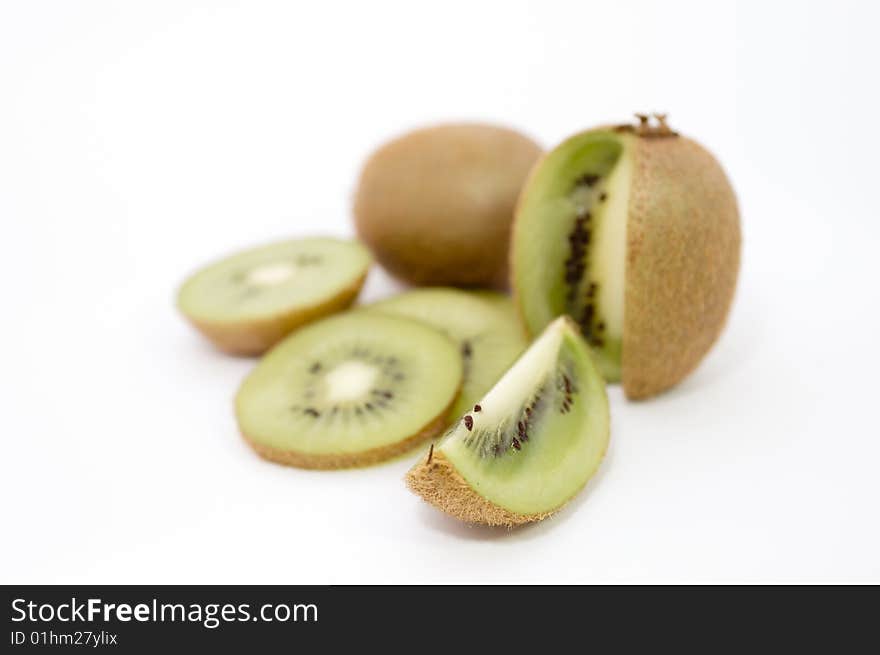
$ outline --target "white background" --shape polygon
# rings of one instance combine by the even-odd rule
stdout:
[[[2,412],[0,582],[211,583],[730,581],[880,581],[880,431],[878,423],[878,132],[878,4],[869,2],[437,2],[22,2],[0,2],[0,356]],[[231,396],[253,361],[222,356],[201,341],[174,312],[175,287],[190,270],[227,251],[281,237],[318,233],[351,234],[350,199],[361,161],[382,140],[416,125],[452,119],[494,120],[522,129],[549,147],[570,133],[599,123],[626,120],[635,110],[667,110],[673,126],[705,143],[726,166],[739,196],[744,226],[744,261],[734,310],[725,336],[693,376],[672,392],[649,402],[631,404],[612,388],[612,446],[600,474],[566,510],[542,524],[512,532],[466,527],[436,512],[407,491],[400,480],[415,456],[361,471],[307,472],[262,462],[239,439],[231,410]],[[369,279],[364,298],[386,296],[394,284],[377,268]]]

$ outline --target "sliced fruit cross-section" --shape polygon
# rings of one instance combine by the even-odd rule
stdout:
[[[440,432],[445,424],[448,410],[457,395],[462,380],[462,365],[457,346],[441,333],[413,320],[363,312],[351,312],[314,323],[295,332],[265,356],[243,383],[236,397],[236,413],[241,432],[254,449],[269,460],[305,468],[335,468],[364,465],[387,459]]]
[[[369,252],[358,242],[327,238],[309,238],[278,243],[249,250],[230,256],[204,268],[185,281],[178,294],[178,307],[190,322],[221,349],[234,354],[259,355],[301,325],[347,307],[356,297],[364,281],[371,259]]]
[[[620,355],[623,326],[623,296],[626,214],[631,163],[619,137],[613,133],[589,132],[572,138],[548,155],[534,174],[518,208],[514,257],[514,285],[529,331],[535,335],[557,316],[568,313],[577,323],[593,350],[600,369],[607,380],[616,381],[620,376]]]

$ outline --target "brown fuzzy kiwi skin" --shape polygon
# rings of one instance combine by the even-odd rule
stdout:
[[[394,275],[413,284],[505,288],[508,283],[508,247],[515,204],[524,180],[542,151],[536,143],[518,132],[493,125],[463,123],[438,125],[413,131],[386,144],[374,152],[363,167],[354,201],[355,224],[360,238],[368,244],[380,262]]]
[[[511,527],[542,520],[554,514],[559,508],[546,512],[526,515],[512,512],[492,503],[476,493],[445,456],[432,448],[427,460],[416,465],[407,474],[405,480],[408,487],[415,493],[444,512],[467,523]]]
[[[347,309],[357,297],[366,279],[366,272],[350,285],[332,297],[319,304],[268,317],[245,322],[213,322],[195,319],[182,312],[191,324],[220,350],[228,354],[239,356],[257,356],[264,353],[299,327],[334,313]]]
[[[623,340],[622,345],[622,385],[629,399],[644,399],[660,393],[677,384],[695,368],[717,339],[723,329],[733,299],[739,270],[741,239],[739,212],[734,192],[725,173],[716,159],[698,143],[677,135],[654,137],[629,136],[634,140],[634,170],[628,210]]]
[[[458,390],[445,408],[419,431],[406,439],[384,446],[354,453],[326,454],[310,454],[297,451],[280,449],[257,442],[242,431],[242,437],[255,452],[265,459],[280,464],[304,469],[321,470],[331,470],[347,468],[363,467],[379,463],[403,454],[439,434],[448,424],[448,413],[458,396]]]

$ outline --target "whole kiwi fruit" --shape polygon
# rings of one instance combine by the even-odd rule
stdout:
[[[602,127],[575,134],[553,149],[535,167],[522,192],[517,209],[512,241],[512,284],[519,309],[531,334],[537,334],[558,315],[567,314],[575,318],[607,381],[621,381],[628,398],[646,398],[674,386],[697,366],[719,336],[731,305],[739,270],[741,237],[738,207],[731,184],[717,160],[704,147],[668,128],[665,115],[637,115],[637,123]]]
[[[541,154],[541,148],[529,138],[513,130],[489,124],[444,124],[412,131],[383,145],[369,157],[362,170],[354,201],[354,214],[358,235],[373,251],[378,260],[396,277],[417,285],[485,286],[505,288],[508,283],[508,253],[511,223],[518,195],[530,169]]]

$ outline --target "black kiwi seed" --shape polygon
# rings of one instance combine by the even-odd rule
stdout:
[[[600,176],[595,174],[588,174],[590,173],[582,175],[577,181],[577,184],[581,185],[585,185],[591,188],[600,178]]]
[[[314,374],[320,371],[321,367],[321,365],[319,362],[315,362],[309,369],[310,373]]]
[[[461,421],[469,433],[465,438],[465,443],[483,457],[501,457],[515,450],[520,450],[526,442],[530,441],[529,432],[532,427],[532,423],[541,411],[541,407],[552,398],[553,388],[551,381],[545,381],[530,400],[523,405],[518,418],[514,419],[511,423],[507,423],[491,428],[476,425],[470,414],[464,416]],[[573,378],[570,385],[574,388],[575,383]],[[562,384],[560,377],[557,384]]]
[[[468,358],[472,356],[472,347],[469,341],[464,341],[461,346],[461,352],[464,357]]]
[[[593,217],[589,200],[576,203],[572,230],[568,235],[569,254],[564,263],[563,276],[566,287],[566,299],[568,313],[577,318],[584,336],[591,345],[601,346],[603,342],[595,334],[605,330],[604,322],[595,322],[599,319],[594,300],[597,294],[597,284],[589,279],[586,274],[590,267],[589,248],[592,238]],[[575,179],[575,186],[594,188],[602,179],[601,175],[586,173]],[[596,190],[598,202],[605,202],[609,196],[606,190],[600,188]]]
[[[575,302],[578,287],[586,269],[585,255],[587,246],[591,239],[591,231],[589,227],[592,216],[585,208],[579,207],[573,230],[568,236],[569,248],[569,256],[564,263],[565,272],[564,279],[568,286],[567,293],[567,300],[570,305]]]
[[[304,413],[311,416],[315,417],[319,417],[320,416],[320,412],[314,408],[312,407],[307,407],[309,408],[305,408]]]
[[[481,405],[477,404],[473,406],[475,407],[474,408],[473,411],[476,412],[480,412],[482,408]]]

